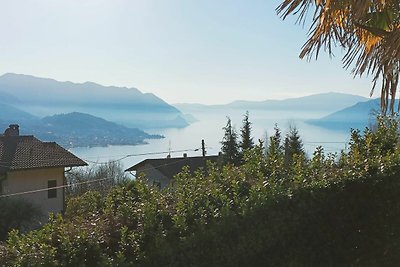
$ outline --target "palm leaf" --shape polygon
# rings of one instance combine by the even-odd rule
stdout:
[[[393,112],[399,78],[400,62],[400,0],[285,0],[277,7],[277,12],[284,20],[290,15],[297,15],[297,22],[304,25],[309,17],[309,12],[313,10],[309,32],[309,36],[300,53],[300,58],[318,58],[321,48],[332,55],[334,46],[341,46],[346,52],[343,58],[343,64],[346,69],[352,67],[353,76],[373,75],[373,86],[371,90],[372,95],[378,81],[381,81],[381,102],[382,112],[386,113],[388,109]]]

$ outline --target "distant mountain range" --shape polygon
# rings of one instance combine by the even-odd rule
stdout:
[[[190,113],[198,114],[204,111],[225,111],[234,110],[256,112],[260,110],[271,110],[297,113],[306,111],[312,114],[326,114],[322,118],[309,120],[305,122],[318,126],[332,129],[345,130],[349,128],[363,128],[371,123],[371,110],[379,110],[379,100],[375,99],[371,100],[361,96],[332,92],[282,100],[246,101],[237,101],[224,105],[178,104],[171,106],[153,94],[145,94],[134,88],[103,86],[90,82],[83,83],[61,82],[49,79],[10,73],[0,76],[0,132],[12,123],[19,123],[22,134],[33,134],[46,141],[55,141],[67,147],[76,146],[130,145],[144,143],[146,139],[163,137],[159,135],[151,135],[139,129],[154,128],[173,128],[184,127],[197,120]]]
[[[334,130],[347,130],[351,128],[358,129],[362,129],[368,126],[370,126],[375,123],[376,116],[380,111],[380,99],[372,99],[372,100],[357,103],[351,106],[338,111],[332,113],[326,116],[319,119],[306,120],[306,122],[310,124]]]
[[[318,94],[302,97],[279,100],[249,101],[237,101],[223,105],[213,105],[191,104],[174,104],[175,107],[186,113],[208,109],[219,109],[217,110],[226,109],[255,110],[267,110],[304,111],[320,111],[328,114],[355,104],[359,102],[369,101],[369,99],[361,96],[348,94],[329,92],[331,93],[326,93]]]
[[[141,93],[137,88],[132,88],[109,86],[104,86],[90,82],[83,83],[61,82],[51,79],[42,78],[26,75],[8,73],[0,76],[0,98],[2,102],[36,116],[41,117],[62,113],[78,112],[91,114],[129,127],[148,128],[184,127],[188,125],[180,111],[167,103],[153,94],[149,93]]]
[[[237,101],[224,105],[181,104],[175,104],[174,106],[186,113],[195,113],[204,110],[213,110],[217,111],[224,110],[241,110],[242,112],[246,110],[255,113],[259,110],[269,111],[270,110],[292,112],[295,114],[299,112],[311,112],[315,117],[315,114],[326,114],[322,117],[317,119],[306,119],[305,122],[314,125],[332,130],[347,131],[351,128],[363,129],[364,127],[372,125],[375,121],[376,116],[380,111],[380,99],[372,99],[356,95],[331,92],[301,97],[282,100],[246,101]]]

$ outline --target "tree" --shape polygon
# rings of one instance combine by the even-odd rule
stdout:
[[[88,191],[97,191],[104,195],[112,188],[119,184],[123,184],[129,181],[129,179],[127,175],[124,171],[123,167],[119,161],[109,161],[108,163],[97,165],[99,166],[91,166],[84,168],[79,168],[66,173],[66,179],[69,186],[67,187],[66,192],[68,197],[81,195]]]
[[[240,147],[242,154],[247,150],[248,150],[254,147],[254,142],[252,137],[251,136],[251,123],[249,120],[249,112],[247,111],[244,116],[243,123],[241,130],[241,138]]]
[[[297,128],[294,126],[290,126],[289,131],[286,136],[285,139],[285,148],[284,146],[285,152],[285,164],[287,167],[292,165],[293,161],[294,155],[301,156],[305,159],[305,153],[302,141],[298,132]]]
[[[300,54],[300,58],[306,57],[310,59],[314,54],[317,59],[321,49],[327,50],[329,54],[333,55],[332,48],[337,45],[343,48],[346,52],[343,58],[343,64],[346,69],[353,65],[352,71],[353,75],[373,74],[372,96],[377,81],[382,80],[381,91],[381,104],[382,112],[386,113],[389,108],[392,114],[394,110],[396,90],[399,81],[400,59],[400,0],[344,0],[338,1],[318,0],[314,1],[304,0],[285,0],[277,9],[277,13],[284,19],[291,14],[298,15],[298,22],[304,24],[311,8],[313,12],[313,17],[309,32],[309,37]]]
[[[274,157],[278,155],[282,154],[281,137],[281,132],[277,125],[278,124],[275,124],[274,131],[275,131],[274,136],[271,136],[270,138],[268,147],[267,152],[267,157]]]
[[[237,164],[239,163],[239,147],[237,141],[237,135],[236,131],[233,126],[232,128],[231,120],[228,116],[227,118],[228,120],[226,126],[222,128],[225,130],[224,136],[222,142],[221,141],[222,146],[221,150],[225,161],[230,163]]]

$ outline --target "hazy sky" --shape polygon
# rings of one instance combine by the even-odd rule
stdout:
[[[237,99],[250,100],[279,99],[331,91],[344,92],[368,96],[371,85],[370,79],[353,79],[350,72],[342,69],[340,53],[331,60],[327,54],[322,54],[318,61],[307,62],[298,58],[300,49],[306,39],[307,30],[298,25],[294,25],[294,19],[283,21],[274,12],[280,1],[272,0],[82,0],[0,0],[0,74],[10,72],[28,74],[64,81],[82,82],[91,81],[105,85],[136,87],[143,92],[151,92],[171,103],[185,102],[213,104],[230,102]]]

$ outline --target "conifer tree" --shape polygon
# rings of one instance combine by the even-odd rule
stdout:
[[[282,154],[281,137],[281,132],[277,125],[278,124],[275,124],[274,131],[275,131],[274,135],[270,137],[269,143],[267,151],[267,157],[275,157],[280,154]]]
[[[254,142],[252,137],[251,136],[251,123],[249,120],[249,112],[247,111],[244,116],[243,123],[241,130],[241,140],[240,145],[241,153],[243,154],[245,151],[254,147]]]
[[[284,165],[284,153],[283,148],[281,144],[281,132],[276,123],[274,128],[275,132],[274,135],[269,138],[269,143],[268,148],[266,154],[266,171],[268,179],[271,183],[281,182],[286,176]]]
[[[237,164],[239,163],[239,147],[237,141],[237,135],[236,131],[232,125],[231,120],[228,116],[227,118],[228,120],[226,126],[222,128],[225,130],[224,136],[222,142],[221,141],[222,146],[221,150],[225,161],[230,163]]]
[[[285,146],[284,144],[285,152],[285,164],[286,166],[290,166],[292,164],[294,155],[303,156],[305,159],[305,153],[303,145],[303,143],[296,127],[294,126],[290,126],[289,131],[286,136],[285,139]]]

